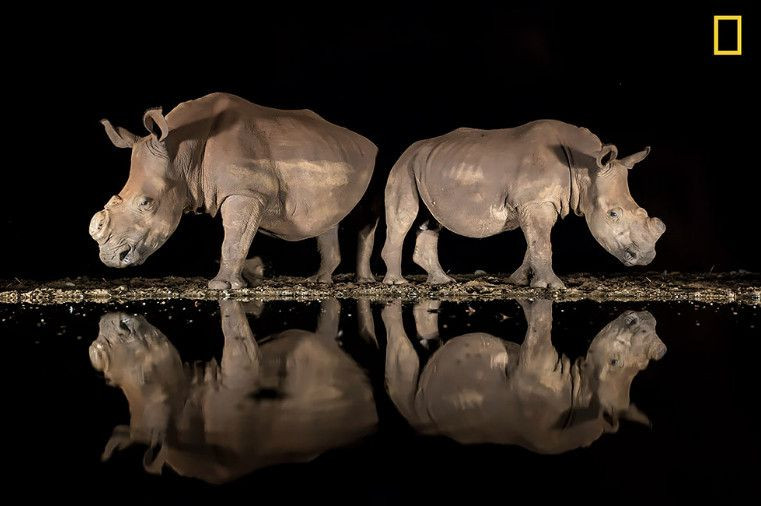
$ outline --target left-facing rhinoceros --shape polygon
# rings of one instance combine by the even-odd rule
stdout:
[[[372,175],[377,148],[372,142],[358,134],[329,122],[309,110],[280,110],[259,106],[231,94],[214,93],[198,99],[181,103],[164,117],[160,109],[147,110],[142,120],[150,135],[140,137],[103,119],[102,123],[114,146],[132,149],[130,174],[126,186],[91,219],[90,234],[99,243],[101,260],[110,267],[123,267],[140,264],[161,246],[175,230],[184,211],[204,210],[213,216],[220,211],[225,232],[219,274],[208,283],[211,289],[239,288],[246,285],[242,273],[249,248],[257,230],[292,242],[317,236],[321,259],[319,272],[310,279],[330,283],[332,273],[340,261],[337,232],[338,223],[354,208],[364,194]],[[360,244],[357,271],[362,282],[370,279],[369,256],[372,246]],[[372,234],[363,234],[362,238],[372,242]]]
[[[628,170],[647,156],[650,148],[618,160],[616,146],[604,144],[589,130],[554,120],[539,120],[514,128],[491,130],[460,128],[442,136],[417,142],[405,151],[391,170],[385,192],[387,234],[382,253],[387,267],[384,283],[395,284],[406,282],[401,274],[402,241],[416,218],[421,198],[436,222],[418,234],[413,261],[428,271],[428,283],[443,283],[452,281],[441,268],[436,251],[440,226],[465,237],[483,238],[520,227],[526,239],[527,249],[522,265],[511,275],[511,282],[538,287],[563,288],[563,283],[552,271],[550,232],[558,216],[564,217],[571,212],[584,216],[595,240],[627,266],[649,264],[655,256],[655,243],[665,230],[663,221],[649,216],[631,197],[627,184]]]

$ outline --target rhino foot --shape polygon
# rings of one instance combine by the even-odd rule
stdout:
[[[554,274],[547,276],[535,276],[532,280],[530,286],[533,288],[542,288],[561,289],[565,289],[565,284],[555,275]]]
[[[528,270],[521,267],[514,272],[507,280],[512,284],[523,286],[528,286],[529,284]]]
[[[209,281],[208,286],[209,289],[218,290],[234,289],[245,288],[247,285],[246,281],[240,276],[234,277],[231,279],[227,279],[218,276]]]
[[[454,283],[455,281],[453,278],[441,272],[442,273],[429,274],[429,275],[426,281],[427,284],[437,285],[440,284]]]
[[[371,274],[367,275],[357,275],[356,280],[355,278],[356,283],[361,284],[375,283],[376,281],[375,277]]]
[[[386,274],[383,280],[383,284],[395,285],[399,285],[408,283],[408,281],[400,275],[392,275]]]
[[[331,274],[323,274],[317,273],[317,274],[310,276],[305,280],[308,282],[313,283],[332,284],[333,282]]]

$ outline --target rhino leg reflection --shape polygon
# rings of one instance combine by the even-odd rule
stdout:
[[[423,300],[413,306],[413,312],[417,335],[424,347],[429,348],[430,343],[439,339],[438,320],[438,313],[441,302],[438,300]]]
[[[398,300],[386,305],[382,312],[382,318],[386,331],[387,340],[385,366],[385,379],[387,391],[393,403],[405,419],[414,426],[419,425],[421,421],[415,409],[415,402],[420,366],[419,359],[404,329],[402,318],[402,304]]]
[[[522,207],[519,213],[519,222],[527,243],[527,250],[522,264],[510,277],[511,282],[520,285],[528,285],[530,280],[530,287],[559,289],[565,287],[563,283],[554,273],[552,267],[552,250],[550,238],[551,230],[557,219],[557,211],[552,203],[546,202],[539,204],[533,204]]]
[[[365,297],[357,299],[358,327],[359,335],[367,342],[371,344],[376,348],[379,347],[375,330],[375,326],[370,301]]]
[[[224,345],[221,364],[221,374],[223,383],[228,386],[234,388],[238,385],[242,388],[257,385],[261,358],[259,348],[246,316],[246,309],[241,302],[230,300],[220,300],[221,325],[224,337]]]
[[[538,299],[531,301],[519,298],[518,302],[521,306],[527,323],[527,329],[524,340],[520,347],[519,367],[529,372],[544,371],[554,371],[559,363],[559,356],[551,341],[552,323],[553,323],[552,314],[553,301],[544,299]]]

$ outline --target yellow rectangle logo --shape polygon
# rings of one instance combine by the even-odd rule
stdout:
[[[713,55],[742,55],[742,16],[738,15],[729,16],[727,15],[716,15],[714,18],[714,48]],[[719,50],[719,23],[722,21],[728,22],[733,20],[736,24],[736,33],[737,35],[736,48],[729,50]]]

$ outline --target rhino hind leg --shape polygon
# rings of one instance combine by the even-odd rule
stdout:
[[[251,285],[255,285],[260,284],[264,277],[264,263],[260,256],[255,256],[245,260],[242,275],[245,280]]]
[[[401,258],[404,239],[411,227],[418,213],[419,207],[419,196],[414,178],[411,169],[405,164],[396,164],[391,171],[385,192],[386,238],[381,254],[387,269],[383,283],[388,284],[402,284],[407,282],[401,274]]]
[[[439,262],[438,253],[438,240],[441,226],[436,220],[429,220],[429,222],[422,224],[418,232],[413,257],[413,261],[427,272],[428,276],[426,283],[431,284],[442,284],[454,282],[454,279],[448,276],[443,270]]]
[[[371,270],[370,262],[374,244],[376,230],[378,223],[378,218],[374,222],[366,225],[361,229],[358,235],[357,256],[357,266],[356,281],[359,283],[369,283],[376,282]]]
[[[552,267],[552,250],[550,236],[552,227],[557,219],[557,212],[553,204],[547,202],[524,206],[519,212],[519,222],[527,243],[527,250],[522,264],[509,278],[512,283],[520,285],[529,285],[536,288],[553,288],[558,289],[565,288],[564,284],[554,273]]]
[[[338,224],[317,238],[318,248],[321,258],[320,266],[318,272],[306,280],[310,282],[327,283],[332,283],[332,274],[339,264],[341,260],[338,236]]]

